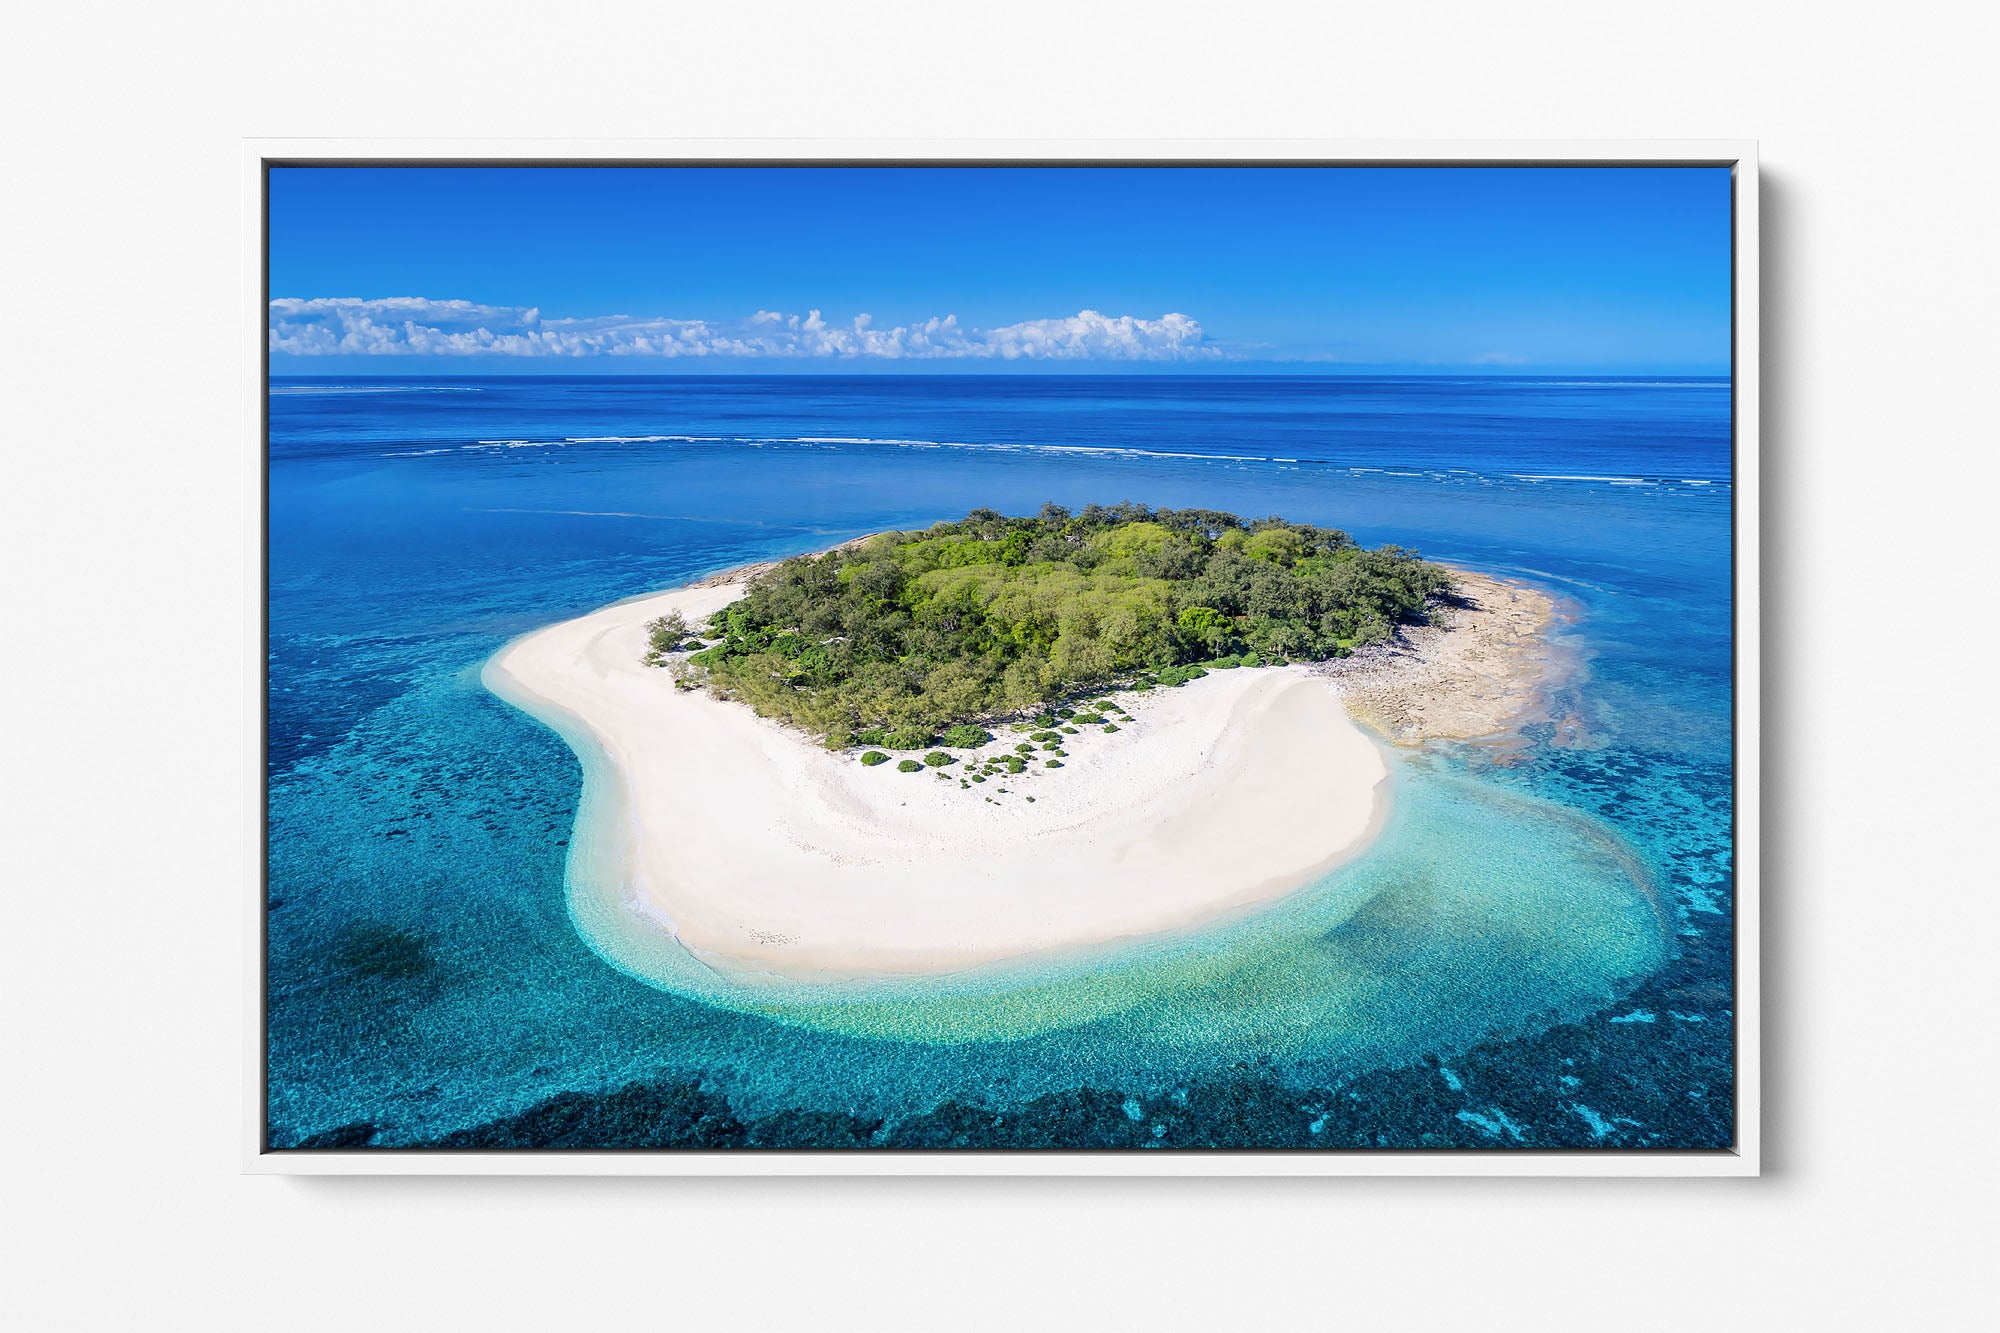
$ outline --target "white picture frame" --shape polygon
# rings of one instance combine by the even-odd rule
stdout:
[[[302,1175],[1027,1176],[1755,1176],[1760,1171],[1759,850],[1759,254],[1757,149],[1752,141],[1397,141],[467,140],[251,139],[243,145],[244,479],[256,525],[242,535],[249,567],[264,569],[265,390],[267,381],[265,185],[268,168],[282,164],[456,163],[497,165],[762,163],[1143,164],[1705,165],[1729,167],[1733,182],[1733,406],[1735,946],[1735,1145],[1731,1150],[1230,1151],[600,1151],[266,1150],[265,1134],[265,857],[264,704],[265,580],[257,579],[246,611],[254,659],[242,663],[248,689],[241,721],[247,854],[241,886],[247,982],[244,1007],[242,1169],[249,1174]]]

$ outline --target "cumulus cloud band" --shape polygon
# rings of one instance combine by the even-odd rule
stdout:
[[[269,314],[269,346],[272,353],[299,356],[332,355],[571,357],[615,356],[660,357],[1178,361],[1217,357],[1194,318],[1173,312],[1154,319],[1084,310],[1073,316],[1030,320],[983,330],[962,326],[952,314],[895,327],[876,327],[868,314],[859,315],[848,324],[831,324],[815,308],[803,316],[762,310],[732,323],[616,315],[545,320],[538,308],[483,305],[467,301],[409,297],[369,298],[272,299]]]

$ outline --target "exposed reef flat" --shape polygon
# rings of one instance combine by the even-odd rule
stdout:
[[[1435,611],[1433,625],[1403,628],[1396,641],[1319,668],[1340,683],[1349,713],[1398,746],[1416,746],[1432,740],[1481,740],[1504,736],[1535,715],[1548,685],[1567,669],[1546,637],[1558,614],[1552,597],[1526,584],[1454,568],[1458,594]]]

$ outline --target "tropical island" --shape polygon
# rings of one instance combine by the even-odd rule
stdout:
[[[1367,550],[1336,529],[1206,511],[1126,505],[1008,517],[987,509],[919,531],[885,533],[603,609],[517,639],[489,663],[488,686],[566,734],[610,813],[572,848],[572,892],[594,893],[626,929],[669,935],[717,972],[751,984],[764,974],[804,981],[938,973],[1173,930],[1282,896],[1362,850],[1387,814],[1389,770],[1381,743],[1354,723],[1346,696],[1401,699],[1412,728],[1369,719],[1392,742],[1442,733],[1423,718],[1446,715],[1466,675],[1448,650],[1477,665],[1478,728],[1516,704],[1527,659],[1511,658],[1547,622],[1546,597],[1388,547]]]

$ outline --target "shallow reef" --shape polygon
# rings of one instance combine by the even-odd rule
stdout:
[[[1157,1094],[1087,1086],[1002,1106],[947,1100],[925,1112],[896,1119],[859,1116],[837,1108],[796,1107],[750,1120],[705,1080],[680,1075],[637,1081],[607,1093],[560,1093],[517,1114],[404,1147],[458,1149],[1116,1150],[1125,1149],[1291,1150],[1564,1148],[1718,1150],[1733,1143],[1733,1084],[1730,1073],[1731,1014],[1711,1006],[1720,994],[1695,978],[1708,960],[1687,951],[1611,1011],[1527,1037],[1486,1042],[1444,1062],[1432,1056],[1404,1067],[1367,1072],[1327,1087],[1300,1086],[1272,1066],[1253,1061]],[[374,1144],[379,1127],[359,1121],[282,1145],[300,1149],[354,1149]]]

